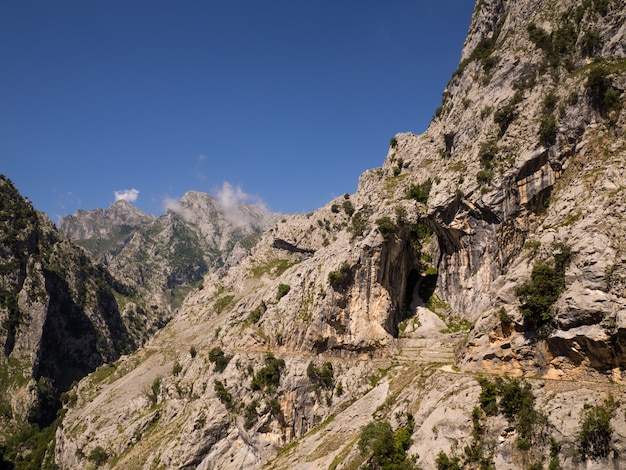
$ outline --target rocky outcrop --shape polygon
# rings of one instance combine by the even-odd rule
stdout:
[[[61,407],[60,394],[70,388],[72,382],[77,381],[104,363],[116,360],[121,354],[131,352],[147,336],[136,333],[144,328],[140,318],[136,318],[134,325],[128,316],[129,312],[141,308],[129,300],[134,294],[131,289],[113,278],[104,267],[93,262],[83,250],[70,244],[44,215],[35,211],[30,203],[22,198],[9,180],[2,176],[0,180],[0,319],[1,323],[0,338],[3,348],[0,358],[0,367],[3,379],[0,383],[3,430],[7,432],[25,424],[49,425],[56,417],[57,410]]]

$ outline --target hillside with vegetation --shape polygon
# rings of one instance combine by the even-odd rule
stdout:
[[[58,468],[310,469],[591,469],[622,468],[626,449],[626,219],[626,115],[623,111],[626,82],[626,10],[617,0],[479,0],[476,6],[459,65],[447,86],[428,130],[422,136],[408,133],[393,135],[383,165],[362,174],[355,194],[346,194],[311,213],[286,216],[254,237],[254,243],[239,243],[231,262],[203,274],[202,283],[190,291],[171,320],[135,352],[105,364],[70,389],[45,461]]]

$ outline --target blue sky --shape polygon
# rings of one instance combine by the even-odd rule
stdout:
[[[54,220],[80,209],[107,208],[118,197],[126,197],[147,213],[162,214],[164,201],[181,197],[188,189],[218,194],[226,183],[251,201],[262,200],[271,210],[284,213],[313,211],[338,195],[355,192],[359,175],[366,169],[382,166],[391,137],[399,132],[423,133],[441,100],[441,94],[457,65],[474,6],[473,0],[375,0],[234,0],[230,1],[92,0],[5,0],[0,3],[0,172],[12,179],[22,194]]]

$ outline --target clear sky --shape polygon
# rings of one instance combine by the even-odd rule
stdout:
[[[442,91],[457,66],[474,5],[474,0],[124,0],[5,0],[0,3],[0,169],[37,208],[55,220],[78,209],[106,208],[119,197],[128,199],[147,213],[162,214],[164,201],[181,197],[188,189],[218,194],[227,182],[235,193],[264,201],[271,210],[284,213],[313,211],[338,195],[355,192],[359,175],[366,169],[382,166],[391,137],[399,132],[423,133],[440,103]]]

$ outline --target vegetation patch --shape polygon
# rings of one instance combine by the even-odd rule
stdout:
[[[233,398],[230,392],[226,388],[223,382],[219,380],[214,380],[214,390],[218,399],[219,399],[221,403],[225,405],[227,409],[232,410],[234,405]]]
[[[271,352],[267,352],[265,358],[265,366],[258,370],[251,381],[251,386],[252,390],[272,390],[278,387],[280,382],[280,377],[282,369],[285,367],[285,363],[283,359],[277,359]]]
[[[353,276],[352,271],[350,265],[345,261],[338,270],[331,271],[328,275],[328,281],[332,288],[337,291],[344,291],[352,284],[353,280]]]
[[[411,184],[408,189],[406,195],[407,199],[413,199],[419,203],[427,204],[428,199],[432,186],[432,181],[429,177],[427,180],[422,183],[415,184]]]
[[[320,387],[328,390],[334,388],[334,374],[333,367],[331,362],[326,362],[320,367],[316,366],[314,362],[310,362],[307,368],[307,376],[316,387]]]
[[[261,300],[261,303],[249,314],[248,319],[249,322],[255,324],[259,322],[262,316],[267,310],[267,306],[265,302]]]
[[[262,265],[257,266],[251,269],[252,274],[255,278],[259,278],[266,274],[268,274],[275,278],[283,274],[286,270],[295,265],[299,263],[299,261],[294,261],[286,259],[275,259]]]
[[[219,314],[223,311],[230,305],[234,298],[234,295],[227,295],[217,300],[214,304],[214,309],[217,314]]]
[[[611,450],[611,445],[613,432],[613,428],[610,423],[615,414],[616,410],[619,405],[611,394],[601,405],[589,406],[585,406],[581,415],[581,427],[577,437],[579,441],[578,447],[580,454],[583,459],[595,459],[606,458]]]
[[[351,232],[353,240],[358,237],[362,236],[369,228],[369,217],[366,213],[362,211],[358,211],[352,216],[351,221],[351,226],[347,229]]]
[[[280,300],[283,297],[288,294],[290,290],[290,286],[286,284],[280,283],[282,284],[279,284],[277,289],[276,300]]]
[[[533,266],[530,279],[516,288],[515,293],[522,303],[520,310],[526,319],[536,326],[544,325],[553,321],[555,314],[552,307],[565,288],[565,271],[570,259],[570,248],[561,244],[561,253],[556,254],[552,262],[540,261]]]
[[[397,228],[393,220],[389,216],[385,216],[377,219],[376,223],[379,230],[385,241],[388,241],[395,232]]]
[[[375,421],[368,424],[362,429],[358,443],[359,450],[362,455],[367,456],[368,468],[386,470],[410,470],[416,468],[414,459],[408,456],[407,452],[412,443],[411,436],[413,432],[413,420],[409,419],[408,426],[400,427],[394,432],[388,422],[384,421]]]
[[[215,371],[219,373],[223,372],[228,364],[229,360],[225,355],[224,351],[218,347],[214,347],[209,352],[209,361],[215,365]]]

